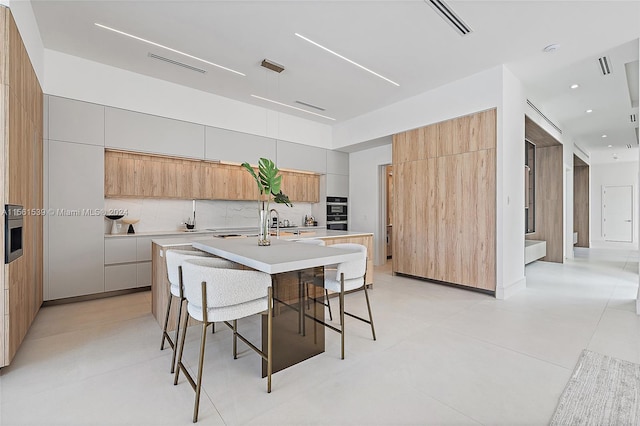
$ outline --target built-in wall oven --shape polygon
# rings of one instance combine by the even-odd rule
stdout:
[[[348,222],[347,215],[348,201],[346,197],[340,197],[328,196],[326,204],[327,212],[327,229],[334,230],[348,230]]]
[[[5,208],[5,263],[10,263],[23,255],[23,206],[7,204]]]

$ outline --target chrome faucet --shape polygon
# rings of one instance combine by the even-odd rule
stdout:
[[[271,213],[275,213],[276,217],[276,238],[279,238],[279,214],[277,210],[275,209],[270,209],[269,214],[269,218],[271,221]]]

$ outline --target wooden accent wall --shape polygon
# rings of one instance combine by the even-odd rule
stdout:
[[[3,203],[22,205],[26,210],[23,228],[23,255],[8,265],[4,265],[3,284],[4,303],[0,309],[4,308],[2,336],[3,345],[0,357],[0,366],[9,364],[26,334],[42,303],[43,297],[43,219],[42,215],[43,199],[43,94],[18,30],[9,9],[0,6],[0,34],[2,45],[0,52],[0,78],[2,85],[0,119],[3,123],[2,134],[3,157],[1,161],[4,175]]]
[[[589,191],[590,169],[588,165],[579,166],[574,163],[574,204],[573,208],[574,214],[574,232],[578,232],[578,241],[575,247],[590,247],[589,217],[590,202]]]
[[[493,109],[393,135],[394,200],[393,265],[394,272],[482,289],[495,291],[496,281],[496,110]]]
[[[526,239],[546,241],[546,256],[540,260],[560,263],[563,263],[563,243],[564,239],[563,230],[563,149],[562,145],[558,145],[541,148],[536,144],[536,200],[535,204],[536,218],[535,233],[526,235]]]

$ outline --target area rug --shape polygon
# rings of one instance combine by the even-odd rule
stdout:
[[[593,352],[588,350],[584,350],[564,391],[550,423],[552,425],[634,426],[640,426],[640,365]]]

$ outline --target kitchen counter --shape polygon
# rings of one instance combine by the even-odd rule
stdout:
[[[346,237],[363,237],[374,236],[370,233],[353,231],[345,231],[321,229],[316,229],[300,227],[302,233],[299,235],[285,235],[280,237],[281,240],[294,241],[302,239],[309,239],[316,238],[320,239]],[[180,238],[163,238],[153,239],[152,242],[163,248],[171,246],[182,246],[191,245],[195,242],[209,241],[216,235],[220,235],[230,233],[234,230],[226,230],[223,232],[206,232],[210,235],[199,235],[195,233],[189,233],[183,232],[184,236]],[[257,240],[255,236],[247,236],[246,239]],[[276,236],[271,236],[272,240],[277,240]],[[237,233],[243,234],[243,231],[237,231]],[[257,232],[254,228],[252,232]]]

